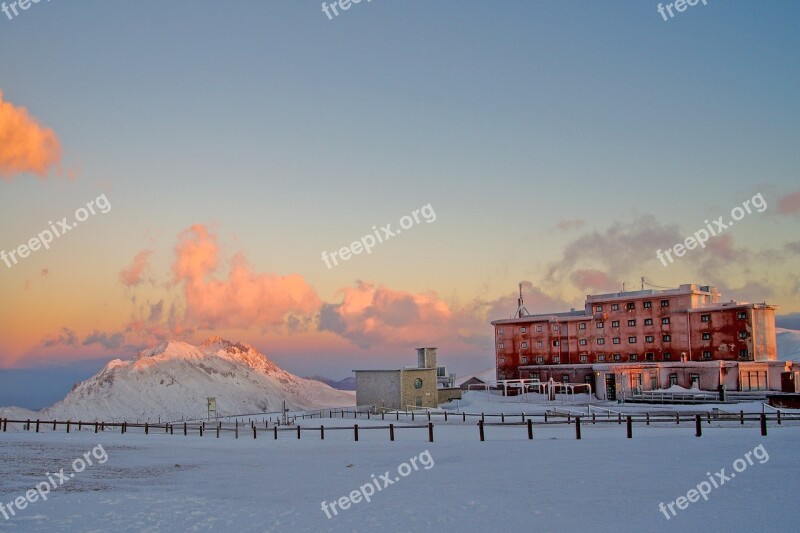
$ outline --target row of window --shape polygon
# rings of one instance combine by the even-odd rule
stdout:
[[[738,311],[737,318],[741,320],[747,320],[747,315],[746,311]],[[711,314],[701,314],[701,322],[711,322]],[[660,320],[662,325],[669,325],[671,322],[670,317],[664,317]],[[653,326],[653,319],[647,317],[644,321],[644,326]],[[610,323],[612,328],[616,328],[620,327],[620,320],[614,320]],[[596,321],[595,325],[597,329],[604,329],[604,321]],[[632,327],[636,327],[636,319],[631,319],[627,321],[628,326]],[[577,324],[579,330],[586,330],[586,324],[584,321]],[[552,331],[556,332],[559,331],[559,324],[553,324]],[[543,332],[543,325],[536,325],[536,332]],[[527,333],[527,327],[524,326],[519,329],[522,334]],[[498,335],[504,335],[504,328],[499,328]],[[594,306],[601,310],[603,306]],[[614,306],[618,304],[612,304],[612,311]]]
[[[643,309],[652,309],[652,301],[643,301]],[[635,302],[626,302],[626,310],[634,310],[636,306],[635,307]],[[595,312],[601,312],[605,309],[602,304],[594,305]],[[661,308],[669,307],[669,300],[665,299],[660,301]],[[615,304],[611,304],[611,311],[618,311],[620,308],[619,304],[613,303]]]
[[[709,342],[712,338],[711,332],[702,332],[702,340]],[[745,341],[748,337],[748,332],[743,330],[738,333],[738,338]],[[671,334],[662,334],[662,342],[671,342]],[[628,336],[628,344],[637,344],[637,336]],[[646,343],[654,343],[654,336],[650,335],[646,335],[644,339]],[[605,345],[605,339],[603,336],[596,339],[596,345]],[[621,337],[612,337],[612,343],[616,345],[621,344]],[[519,349],[528,349],[528,341],[522,341]],[[580,346],[586,346],[589,342],[583,338],[578,341]],[[552,340],[552,347],[558,347],[560,344],[560,340]],[[543,348],[543,341],[536,341],[536,348]],[[504,350],[504,343],[499,343],[498,348]]]
[[[750,359],[750,355],[748,349],[743,349],[739,351],[740,359]],[[702,352],[702,358],[708,360],[712,359],[712,353],[709,349]],[[655,361],[655,354],[651,352],[645,353],[645,361]],[[634,362],[638,360],[638,354],[631,352],[628,356],[628,361]],[[611,355],[613,361],[618,362],[622,361],[622,354],[615,353]],[[588,354],[579,354],[579,363],[586,363],[588,359]],[[672,360],[672,352],[663,352],[663,359],[664,361]],[[534,358],[535,364],[544,364],[544,356],[538,356]],[[606,354],[597,354],[597,362],[606,362]],[[523,355],[520,359],[520,364],[525,365],[529,364],[529,358]],[[557,355],[552,357],[552,364],[560,364],[561,357]],[[501,365],[505,365],[505,356],[500,356],[497,362]]]

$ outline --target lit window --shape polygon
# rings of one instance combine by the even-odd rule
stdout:
[[[633,344],[637,342],[637,340],[635,336],[631,336],[628,338],[628,342],[631,344]]]

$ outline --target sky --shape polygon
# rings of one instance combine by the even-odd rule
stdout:
[[[59,391],[115,358],[128,358],[169,338],[197,343],[214,334],[253,345],[292,373],[342,378],[354,368],[391,368],[414,363],[416,346],[438,346],[440,362],[463,374],[492,366],[492,321],[514,314],[519,282],[531,313],[581,308],[586,294],[632,289],[695,283],[716,285],[725,299],[774,303],[785,321],[800,313],[799,262],[800,172],[800,6],[795,2],[702,2],[664,20],[655,1],[362,2],[328,17],[317,1],[70,2],[55,0],[0,16],[0,252],[0,383],[49,384]],[[738,221],[670,261],[656,255],[733,217]]]

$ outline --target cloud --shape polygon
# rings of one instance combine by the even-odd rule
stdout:
[[[31,172],[45,178],[52,167],[61,162],[61,149],[60,144],[55,134],[50,128],[42,127],[28,113],[27,109],[23,107],[18,107],[4,100],[2,91],[0,91],[0,179],[9,181],[18,175],[27,172]]]
[[[593,269],[585,269],[572,272],[570,276],[570,281],[577,287],[582,290],[595,292],[600,291],[607,291],[619,288],[620,284],[611,278],[605,273],[599,270]]]
[[[66,327],[62,327],[61,332],[49,335],[44,338],[42,342],[44,347],[63,346],[77,346],[77,341],[78,341],[76,332]]]
[[[557,224],[557,228],[561,231],[567,231],[575,229],[579,229],[585,225],[585,221],[578,219],[571,219],[569,220],[562,220]]]
[[[777,209],[779,214],[786,215],[800,216],[800,191],[784,195],[778,199],[778,204]]]
[[[107,349],[114,350],[119,349],[123,344],[124,339],[123,334],[118,332],[110,335],[99,331],[95,331],[86,337],[82,343],[85,347],[93,344],[97,344]]]
[[[283,276],[270,273],[257,273],[252,270],[241,253],[235,255],[231,260],[227,279],[218,278],[219,252],[215,236],[205,226],[197,224],[190,227],[179,235],[179,242],[175,249],[176,259],[172,265],[173,283],[182,286],[185,300],[185,312],[183,322],[199,329],[211,329],[225,327],[245,328],[256,326],[265,329],[281,326],[288,326],[287,321],[290,316],[305,317],[316,315],[322,304],[315,290],[298,274]]]
[[[42,270],[41,268],[40,275],[43,277],[47,277],[49,274],[49,269],[47,268],[43,268]]]
[[[450,319],[453,314],[449,307],[432,292],[424,293],[412,293],[394,290],[366,282],[358,282],[356,286],[344,288],[338,292],[343,296],[341,304],[323,304],[319,321],[319,330],[335,332],[362,347],[368,347],[375,344],[407,345],[418,344],[427,344],[446,337]]]
[[[155,323],[160,322],[163,312],[164,301],[163,299],[158,302],[149,306],[150,310],[149,313],[148,322]]]
[[[149,265],[149,259],[153,252],[152,250],[143,250],[134,257],[133,262],[130,266],[120,272],[119,276],[121,283],[127,287],[134,287],[140,285],[143,280],[143,275]]]

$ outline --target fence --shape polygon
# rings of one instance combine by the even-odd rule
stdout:
[[[581,439],[581,425],[622,424],[624,416],[627,438],[632,438],[634,424],[650,426],[657,423],[678,426],[682,423],[694,422],[697,437],[702,436],[702,425],[704,418],[707,424],[714,422],[721,426],[727,422],[743,427],[748,422],[758,422],[762,435],[767,435],[768,421],[781,426],[785,421],[800,421],[800,413],[782,413],[779,409],[774,413],[735,413],[719,412],[666,414],[662,413],[646,413],[626,415],[618,411],[614,417],[607,409],[606,416],[591,413],[585,416],[572,412],[551,412],[538,415],[473,414],[461,413],[460,420],[451,419],[450,423],[466,423],[468,417],[477,417],[478,435],[481,441],[485,441],[486,427],[524,427],[527,431],[527,439],[533,439],[533,426],[574,425],[576,438]],[[441,414],[427,412],[428,424],[400,424],[353,426],[320,427],[285,426],[264,424],[264,428],[252,421],[248,424],[215,422],[183,423],[164,423],[160,424],[117,422],[85,422],[0,419],[1,432],[7,432],[9,425],[21,425],[21,430],[39,432],[52,426],[52,431],[56,431],[60,425],[68,433],[73,429],[98,432],[115,431],[125,434],[131,429],[141,429],[144,434],[159,433],[174,435],[175,431],[185,436],[212,433],[218,438],[224,433],[233,433],[238,440],[241,433],[256,440],[260,434],[277,440],[280,433],[290,433],[300,439],[303,432],[318,435],[324,441],[326,431],[351,431],[355,441],[359,441],[359,431],[369,431],[388,430],[389,440],[394,442],[396,430],[427,429],[429,443],[434,441],[434,425],[432,415]],[[490,422],[485,419],[499,418],[500,421]],[[342,417],[347,413],[343,410],[337,410]],[[448,423],[447,411],[442,422]],[[300,415],[314,419],[312,414]],[[380,413],[384,420],[387,413]]]

